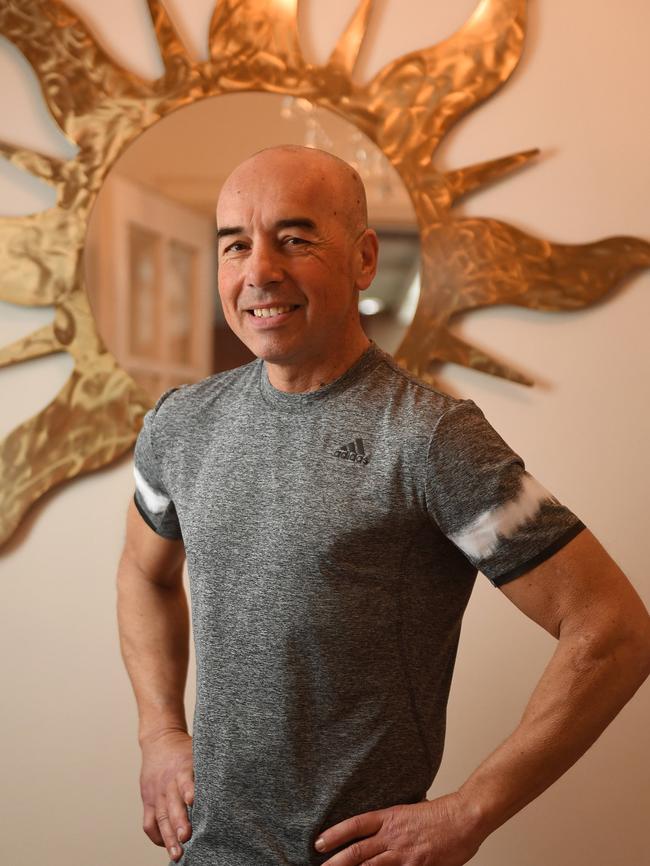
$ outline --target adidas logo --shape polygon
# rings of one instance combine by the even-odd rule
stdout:
[[[366,455],[362,438],[357,438],[352,442],[343,446],[336,451],[335,456],[338,458],[352,461],[361,464],[367,465],[369,462],[369,456]]]

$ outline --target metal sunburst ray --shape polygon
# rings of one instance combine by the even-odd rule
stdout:
[[[88,117],[94,115],[105,100],[140,95],[147,84],[133,73],[126,71],[106,53],[80,17],[60,0],[9,0],[0,6],[0,32],[14,44],[25,56],[38,78],[45,102],[62,131],[72,141],[79,144]]]
[[[355,68],[363,42],[366,36],[373,0],[361,0],[354,12],[346,28],[340,37],[331,54],[327,63],[328,69],[341,75],[349,80]]]
[[[128,449],[133,441],[132,430],[140,423],[146,398],[130,376],[107,354],[97,360],[90,371],[76,367],[60,391],[46,407],[13,430],[0,444],[0,464],[3,468],[0,497],[2,540],[6,540],[15,530],[28,508],[50,488],[69,479],[107,464]]]
[[[523,52],[526,16],[526,0],[481,0],[469,20],[447,39],[424,50],[412,52],[396,59],[379,72],[363,90],[366,103],[371,115],[379,120],[376,143],[395,165],[403,165],[410,171],[429,165],[441,138],[464,114],[496,92],[510,77]]]
[[[161,0],[146,0],[149,10],[156,39],[165,71],[165,77],[173,79],[187,76],[192,66],[192,62],[178,31]]]
[[[63,351],[56,335],[54,323],[49,323],[28,335],[0,348],[0,367],[8,366],[12,364],[31,359],[41,357],[58,352]]]
[[[265,4],[255,0],[218,0],[209,30],[209,42],[212,67],[210,71],[213,83],[230,90],[256,89],[272,91],[278,89],[283,92],[298,84],[306,66],[299,44],[297,25],[297,0],[269,0]]]
[[[447,197],[441,210],[450,208],[457,203],[460,199],[474,191],[483,188],[489,184],[522,167],[538,156],[540,152],[538,147],[496,159],[476,164],[459,169],[445,172],[443,176],[443,194]]]
[[[449,327],[454,315],[481,307],[508,304],[537,309],[548,312],[578,310],[597,303],[630,274],[650,266],[650,243],[631,237],[614,237],[587,244],[558,244],[537,238],[501,221],[485,218],[467,218],[449,220],[430,226],[423,243],[423,283],[435,289],[422,292],[412,325],[395,354],[398,361],[417,374],[433,382],[432,362],[450,361],[531,386],[532,381],[509,365],[462,341],[450,332]]]
[[[63,160],[51,157],[29,149],[14,146],[0,140],[0,155],[4,156],[8,161],[37,178],[60,190],[63,183],[62,177],[65,172],[67,163]]]
[[[0,277],[0,299],[18,304],[36,306],[50,305],[69,292],[75,272],[75,262],[71,255],[83,241],[84,232],[76,220],[68,218],[65,212],[55,207],[48,210],[22,217],[0,218],[0,259],[4,263]]]

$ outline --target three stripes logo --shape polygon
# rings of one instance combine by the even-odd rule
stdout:
[[[352,442],[339,448],[334,455],[338,458],[348,460],[360,464],[367,465],[369,462],[369,456],[366,454],[363,441],[359,436]]]

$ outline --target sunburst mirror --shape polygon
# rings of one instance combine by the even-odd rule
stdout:
[[[43,410],[17,427],[2,441],[0,543],[9,537],[30,505],[55,484],[109,463],[132,446],[151,398],[119,362],[99,334],[87,291],[83,260],[88,217],[111,166],[138,136],[172,112],[214,96],[255,91],[291,96],[340,115],[376,144],[401,178],[413,206],[420,239],[420,292],[415,315],[395,354],[397,361],[430,382],[440,361],[454,362],[523,384],[533,384],[515,369],[462,340],[449,329],[452,316],[489,305],[512,304],[546,311],[573,310],[594,304],[633,271],[650,265],[650,243],[632,237],[615,237],[588,244],[564,245],[541,240],[499,220],[457,216],[452,207],[462,198],[529,162],[539,151],[531,150],[450,171],[436,169],[435,152],[446,133],[465,113],[492,95],[510,77],[522,54],[526,23],[526,0],[481,0],[467,22],[443,42],[396,59],[365,84],[354,84],[352,75],[371,12],[372,0],[361,0],[326,64],[309,64],[302,54],[297,35],[297,0],[219,0],[210,23],[208,60],[192,60],[161,0],[147,0],[164,67],[164,75],[151,82],[121,67],[100,46],[82,19],[58,0],[4,0],[0,8],[0,32],[24,54],[38,78],[47,106],[64,134],[79,147],[73,159],[59,160],[2,142],[0,152],[14,164],[53,186],[57,204],[41,213],[2,219],[0,299],[18,304],[55,307],[54,322],[0,350],[0,365],[5,366],[57,352],[68,352],[75,364],[67,383]]]

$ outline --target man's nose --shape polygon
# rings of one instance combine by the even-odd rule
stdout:
[[[257,244],[251,250],[248,259],[247,281],[249,285],[261,288],[269,284],[281,281],[284,275],[280,254],[269,244]]]

